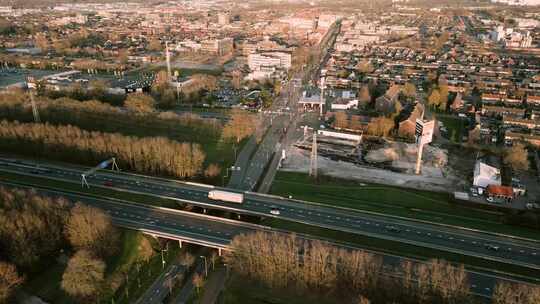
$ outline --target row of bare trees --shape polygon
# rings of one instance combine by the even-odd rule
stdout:
[[[356,301],[360,297],[378,303],[471,303],[467,274],[462,266],[457,267],[440,260],[433,260],[426,263],[417,263],[405,262],[396,269],[389,270],[383,268],[382,257],[363,251],[340,248],[315,240],[311,241],[299,238],[294,235],[287,235],[276,233],[257,232],[252,234],[239,235],[232,242],[233,251],[226,256],[226,263],[230,265],[234,271],[241,275],[261,282],[272,288],[287,289],[293,288],[300,293],[317,292],[323,295],[334,295],[346,300]]]
[[[120,165],[127,169],[149,174],[166,175],[184,178],[194,176],[202,172],[205,155],[199,144],[181,143],[161,137],[140,138],[113,133],[91,132],[83,130],[73,126],[56,126],[45,124],[10,122],[3,120],[0,124],[0,147],[5,151],[33,156],[43,157],[92,165],[112,156],[116,157]]]
[[[56,124],[68,124],[75,125],[83,129],[107,132],[119,132],[129,135],[140,134],[139,130],[144,129],[147,136],[167,136],[172,139],[182,141],[187,141],[193,138],[191,134],[197,134],[196,138],[202,139],[206,138],[214,139],[219,137],[222,124],[218,119],[204,119],[195,114],[178,114],[171,112],[137,111],[130,111],[94,100],[82,102],[74,99],[64,98],[52,99],[40,96],[35,99],[38,108],[41,120]],[[10,90],[0,94],[0,118],[28,122],[33,120],[31,105],[28,95],[18,90]],[[139,94],[132,94],[128,103],[131,109],[142,103],[144,111],[147,103],[139,101]],[[104,91],[97,85],[93,90]]]
[[[64,233],[72,248],[76,250],[75,254],[70,258],[62,277],[61,286],[65,292],[80,302],[93,302],[99,294],[104,288],[106,263],[104,262],[105,258],[113,255],[119,250],[119,233],[113,225],[110,216],[101,210],[81,203],[76,203],[70,211],[70,215],[64,227]]]

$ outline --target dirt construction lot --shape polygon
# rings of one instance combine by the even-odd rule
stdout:
[[[318,161],[319,174],[322,174],[338,178],[349,179],[372,183],[392,185],[409,188],[451,193],[464,187],[464,180],[444,172],[440,168],[430,167],[424,167],[422,170],[422,175],[400,173],[387,170],[357,165],[351,163],[331,160],[319,156]],[[281,170],[285,171],[306,173],[309,172],[310,160],[310,155],[309,151],[299,149],[294,146],[287,151],[287,157],[283,162]]]

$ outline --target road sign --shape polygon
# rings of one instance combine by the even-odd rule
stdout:
[[[106,168],[109,165],[110,161],[111,160],[107,160],[102,162],[97,166],[102,169]]]

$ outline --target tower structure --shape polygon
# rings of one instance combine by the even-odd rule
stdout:
[[[318,167],[317,160],[318,156],[317,155],[317,135],[315,130],[314,129],[313,138],[312,149],[311,153],[310,166],[310,176],[317,178]]]

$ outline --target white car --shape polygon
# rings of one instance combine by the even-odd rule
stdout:
[[[272,208],[270,211],[271,214],[274,215],[280,215],[280,212],[278,208]]]
[[[486,200],[491,203],[493,203],[495,201],[493,197],[487,197]]]

